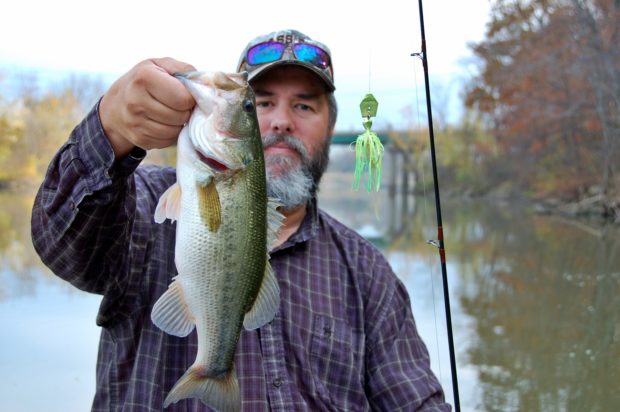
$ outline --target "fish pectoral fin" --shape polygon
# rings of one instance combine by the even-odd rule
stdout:
[[[280,295],[279,286],[277,280],[269,262],[267,261],[265,273],[258,295],[254,302],[252,307],[245,315],[243,324],[245,328],[249,330],[256,329],[264,325],[273,319],[279,307],[280,299]]]
[[[173,221],[177,220],[179,218],[181,205],[181,189],[178,182],[168,188],[162,195],[159,200],[155,212],[154,217],[155,223],[162,223],[167,218]]]
[[[165,332],[172,335],[180,337],[186,336],[194,329],[195,321],[193,316],[190,311],[185,299],[184,292],[179,282],[175,280],[170,285],[166,292],[158,299],[154,306],[151,314],[151,318],[154,324]]]
[[[221,224],[221,207],[219,195],[215,183],[215,179],[211,179],[207,185],[197,184],[197,190],[199,197],[199,208],[201,217],[203,222],[211,232],[217,232]]]
[[[279,231],[282,225],[284,220],[284,216],[276,209],[281,206],[280,202],[273,198],[269,198],[267,206],[267,244],[269,252],[272,248],[277,239]]]

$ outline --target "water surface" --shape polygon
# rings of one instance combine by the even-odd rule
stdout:
[[[461,404],[463,411],[620,411],[620,395],[617,389],[620,375],[620,234],[617,228],[572,223],[547,216],[538,216],[502,203],[443,200],[446,248]],[[0,359],[0,397],[3,411],[88,411],[94,391],[95,362],[99,332],[95,319],[100,298],[74,289],[42,267],[30,244],[29,215],[33,194],[0,193],[0,321],[2,327]],[[433,196],[389,199],[387,185],[379,195],[351,191],[352,172],[338,170],[337,162],[325,179],[319,204],[372,240],[384,252],[410,292],[416,322],[430,352],[433,369],[443,383],[449,400],[452,396],[441,275],[436,248],[425,242],[436,237]]]

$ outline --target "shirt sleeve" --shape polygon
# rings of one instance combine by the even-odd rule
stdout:
[[[386,263],[377,266],[392,276],[382,277],[385,281],[378,281],[386,287],[380,287],[375,283],[372,288],[371,299],[379,311],[369,333],[368,339],[367,370],[367,385],[369,392],[369,400],[374,410],[407,411],[451,411],[451,406],[445,402],[441,386],[431,370],[427,348],[417,331],[408,294],[403,284],[397,278]]]
[[[31,228],[34,247],[45,264],[57,275],[83,290],[104,295],[112,289],[121,290],[127,269],[126,261],[131,225],[135,212],[135,183],[133,173],[146,153],[139,148],[120,161],[115,161],[113,150],[103,130],[99,116],[98,103],[85,118],[73,131],[68,140],[53,158],[35,199],[32,214]]]

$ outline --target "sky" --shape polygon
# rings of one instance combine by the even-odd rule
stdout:
[[[258,35],[286,28],[295,28],[328,45],[332,52],[339,116],[336,128],[341,131],[363,131],[358,104],[367,92],[371,91],[380,103],[375,127],[403,128],[418,118],[426,119],[426,111],[415,102],[424,102],[423,74],[421,60],[410,55],[421,50],[418,2],[397,0],[371,1],[318,0],[300,3],[288,1],[210,1],[111,0],[100,2],[85,0],[22,0],[4,4],[0,25],[0,73],[25,68],[41,73],[40,78],[54,81],[66,73],[100,74],[107,84],[145,58],[168,56],[193,64],[197,69],[234,71],[241,51],[250,39]],[[457,97],[462,83],[475,72],[475,66],[467,62],[471,55],[466,43],[482,40],[489,11],[489,0],[426,0],[423,5],[433,105],[448,113],[452,120],[458,113]],[[402,115],[409,106],[409,116]]]

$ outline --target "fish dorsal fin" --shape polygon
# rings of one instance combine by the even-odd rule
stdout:
[[[257,297],[251,309],[245,315],[243,324],[245,328],[249,330],[256,329],[264,325],[273,319],[279,307],[280,299],[279,285],[271,266],[267,260],[264,277]]]
[[[195,323],[194,318],[190,311],[184,296],[184,292],[179,282],[174,280],[166,291],[156,302],[151,313],[151,318],[154,324],[165,332],[172,335],[180,337],[186,336],[193,330]]]
[[[273,246],[277,239],[278,233],[284,221],[284,216],[276,209],[282,205],[279,201],[273,198],[269,198],[267,208],[267,244],[268,250],[271,250]]]
[[[217,88],[228,91],[232,91],[248,85],[246,84],[242,84],[230,77],[232,75],[228,74],[228,75],[222,72],[216,72],[213,76],[213,83]]]
[[[221,224],[221,206],[218,192],[215,184],[215,180],[211,179],[209,183],[205,186],[198,184],[197,189],[199,200],[199,208],[201,217],[203,222],[211,232],[217,232]]]
[[[169,219],[173,222],[179,218],[181,205],[181,189],[178,182],[168,188],[162,195],[159,200],[155,212],[154,217],[155,223],[163,223],[167,217]]]

